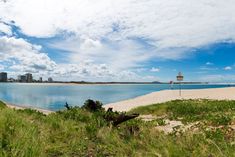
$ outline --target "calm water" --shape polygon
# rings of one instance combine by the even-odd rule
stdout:
[[[156,91],[159,91],[165,89],[169,89],[170,86],[165,84],[161,85],[157,84],[147,85],[40,85],[30,84],[8,83],[0,83],[0,99],[6,102],[14,104],[21,106],[30,106],[45,109],[54,110],[58,110],[64,108],[65,101],[66,102],[71,105],[82,105],[85,100],[91,98],[89,99],[99,100],[103,102],[104,104],[114,102],[131,98],[138,96]],[[229,85],[182,85],[182,89],[192,89],[213,88],[226,87]],[[179,85],[173,85],[174,89],[178,89]]]

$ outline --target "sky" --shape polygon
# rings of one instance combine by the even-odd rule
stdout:
[[[227,82],[235,82],[235,0],[167,0],[87,0],[0,0],[0,71],[8,72],[8,77],[12,77],[16,78],[18,74],[23,74],[28,72],[32,73],[35,79],[53,77],[54,80],[69,81],[169,81],[175,81],[179,71],[182,72],[186,81]]]

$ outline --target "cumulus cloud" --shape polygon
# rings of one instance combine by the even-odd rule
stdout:
[[[158,68],[153,67],[149,70],[152,72],[159,72],[161,70]]]
[[[47,54],[41,52],[41,46],[37,45],[34,45],[21,38],[3,36],[1,37],[0,38],[0,59],[8,63],[8,68],[14,70],[18,72],[40,72],[41,70],[45,70],[50,71],[54,69],[56,65],[56,63],[50,59],[47,55]]]
[[[198,48],[220,42],[235,42],[235,0],[222,1],[204,0],[170,0],[166,2],[163,0],[120,0],[116,1],[110,0],[59,0],[8,0],[0,1],[0,31],[6,37],[1,37],[0,54],[0,58],[12,64],[10,68],[17,71],[27,71],[36,72],[43,71],[52,75],[61,75],[63,76],[74,73],[73,77],[93,76],[100,77],[115,77],[119,78],[124,77],[138,77],[133,71],[134,68],[139,69],[148,61],[152,59],[179,59],[187,57],[194,53],[194,48]],[[8,23],[17,27],[19,32],[23,33],[24,35],[39,38],[45,38],[63,36],[58,40],[50,41],[48,45],[53,48],[69,52],[67,53],[69,63],[65,65],[56,63],[43,52],[39,45],[32,44],[24,39],[9,36],[15,35]],[[206,65],[212,65],[209,61]],[[9,43],[9,47],[4,45]],[[157,68],[152,70],[157,72]]]
[[[91,60],[99,64],[104,63],[114,70],[125,70],[139,67],[139,63],[143,62],[151,58],[154,55],[151,53],[147,53],[148,48],[142,45],[139,45],[138,41],[132,40],[118,41],[114,42],[112,41],[100,42],[96,40],[93,40],[89,38],[83,38],[83,39],[76,37],[71,37],[67,39],[62,41],[55,41],[49,44],[50,47],[70,52],[68,56],[70,62],[74,63],[78,63],[87,60]]]
[[[3,34],[5,34],[11,36],[12,34],[12,32],[11,27],[3,23],[2,24],[0,20],[0,35]]]
[[[42,52],[40,45],[34,45],[21,38],[2,36],[0,39],[0,59],[5,62],[7,66],[0,64],[0,69],[9,71],[10,75],[14,75],[15,76],[19,74],[23,74],[27,72],[33,73],[37,77],[44,76],[42,77],[47,77],[51,76],[60,80],[68,80],[68,78],[75,81],[79,79],[80,80],[95,81],[105,81],[103,80],[110,81],[139,81],[144,79],[149,80],[154,79],[149,77],[142,77],[131,71],[114,71],[105,64],[101,64],[95,63],[91,60],[87,60],[74,64],[60,64],[56,63],[50,58],[49,58],[47,54]],[[14,71],[14,74],[11,72]]]
[[[93,44],[97,45],[102,39],[115,40],[113,41],[124,40],[138,37],[146,40],[149,45],[152,45],[157,50],[152,52],[161,57],[166,57],[172,54],[172,58],[183,56],[182,50],[175,54],[173,50],[168,55],[167,52],[170,48],[195,48],[214,43],[224,41],[234,41],[235,37],[235,20],[234,16],[235,4],[234,0],[221,1],[203,0],[193,1],[195,0],[183,0],[179,1],[171,0],[166,3],[164,0],[121,0],[117,1],[109,0],[102,0],[98,1],[90,0],[85,1],[81,0],[72,0],[64,1],[52,0],[48,1],[44,0],[11,0],[4,2],[0,2],[0,13],[1,17],[4,21],[8,22],[13,20],[23,33],[30,36],[43,37],[48,37],[65,32],[74,33],[81,38],[88,37],[84,44],[90,48]]]
[[[88,64],[84,62],[83,63],[75,64],[58,64],[56,69],[50,75],[54,77],[60,76],[60,80],[66,80],[67,82],[68,78],[75,81],[81,80],[90,81],[144,81],[142,80],[149,81],[158,80],[158,78],[150,76],[141,76],[137,74],[134,72],[126,70],[127,71],[114,71],[108,67],[104,64],[98,64],[90,63]]]
[[[224,67],[224,70],[232,70],[232,67],[231,66],[228,66]]]
[[[206,62],[206,65],[213,65],[213,63],[211,62]]]

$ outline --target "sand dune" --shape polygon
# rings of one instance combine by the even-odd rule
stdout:
[[[46,115],[51,114],[49,113],[53,113],[53,111],[42,109],[29,107],[19,106],[14,104],[6,103],[6,102],[4,103],[8,106],[6,107],[12,108],[17,110],[20,109],[27,109],[28,108],[36,110]]]
[[[235,100],[235,87],[229,87],[227,88],[220,88],[202,89],[186,90],[182,90],[182,94],[183,95],[179,96],[179,91],[177,90],[165,90],[151,93],[146,95],[140,96],[135,98],[122,101],[105,105],[106,109],[110,107],[111,107],[116,111],[127,111],[134,108],[141,106],[144,106],[157,103],[161,103],[173,100],[180,99],[207,99],[226,100]]]

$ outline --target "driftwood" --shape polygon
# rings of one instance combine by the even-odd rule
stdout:
[[[95,101],[88,99],[82,107],[83,108],[91,112],[98,112],[102,113],[103,117],[106,121],[110,122],[115,126],[116,126],[122,123],[131,119],[133,119],[139,116],[140,115],[135,113],[133,114],[128,114],[124,113],[114,112],[112,108],[107,108],[109,109],[105,112],[103,107],[102,109],[102,103],[98,101]],[[65,105],[65,106],[67,110],[69,110],[73,109],[73,107],[68,105],[67,101]]]
[[[67,102],[66,102],[65,106],[67,110],[70,110],[72,107],[69,106]]]
[[[110,122],[112,122],[114,126],[116,126],[122,123],[131,119],[133,119],[139,116],[139,114],[128,114],[128,115],[125,113],[123,113],[113,112],[112,108],[108,108],[107,112],[105,113],[104,118],[105,119]]]
[[[131,114],[129,115],[121,114],[117,117],[116,118],[113,122],[113,125],[116,126],[119,124],[120,124],[131,119],[133,119],[139,116],[139,114]]]

